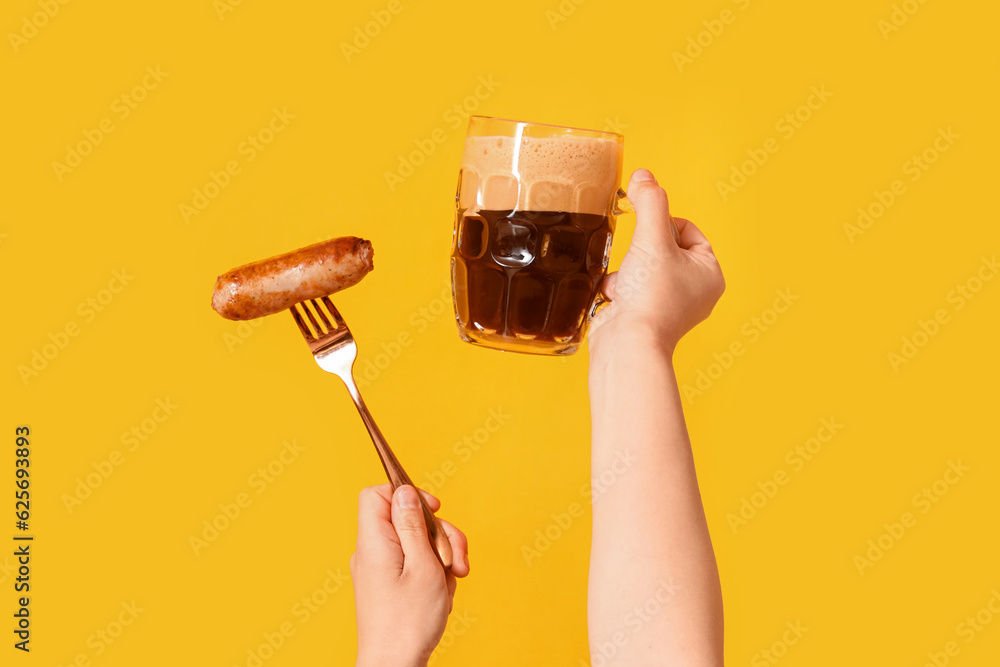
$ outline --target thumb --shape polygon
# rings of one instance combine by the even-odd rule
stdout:
[[[618,271],[607,274],[602,281],[600,289],[605,298],[609,301],[613,301],[615,300]]]
[[[415,489],[409,485],[402,485],[394,491],[391,512],[391,518],[393,526],[398,536],[403,553],[405,569],[408,564],[417,565],[426,562],[433,562],[436,566],[437,560],[430,544],[426,525],[422,509]]]
[[[651,172],[645,169],[638,169],[632,173],[628,187],[627,196],[635,210],[636,226],[632,241],[645,246],[647,250],[658,253],[678,244],[673,237],[673,225],[670,214],[667,194],[660,186]]]

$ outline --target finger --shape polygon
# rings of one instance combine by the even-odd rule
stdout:
[[[426,491],[422,489],[418,489],[421,495],[431,511],[436,512],[440,509],[441,505],[441,501],[437,497]]]
[[[454,603],[454,598],[457,587],[457,579],[450,572],[446,577],[446,582],[449,599],[449,615],[453,609]]]
[[[402,485],[396,489],[391,506],[392,525],[398,537],[404,558],[404,569],[425,567],[433,562],[440,569],[437,558],[430,543],[422,509],[414,488],[409,485]]]
[[[470,565],[468,557],[468,540],[464,533],[459,529],[449,522],[439,518],[438,521],[452,545],[453,560],[450,572],[456,577],[462,578],[468,575],[470,571]]]
[[[676,246],[670,226],[669,204],[666,192],[660,187],[652,173],[645,169],[638,169],[632,174],[628,187],[627,195],[635,210],[636,218],[636,228],[632,239],[649,242],[655,250]]]
[[[705,254],[705,253],[714,255],[711,245],[706,237],[697,227],[694,223],[686,219],[675,217],[674,220],[677,227],[680,238],[680,247],[686,250]]]
[[[617,281],[617,272],[613,272],[606,275],[601,284],[601,291],[602,293],[608,301],[613,301],[615,297],[615,289]]]
[[[393,550],[398,551],[399,540],[392,525],[391,512],[391,503],[392,493],[391,486],[387,483],[381,485],[364,488],[359,494],[358,505],[358,527],[357,550],[366,554],[375,554],[380,555],[391,554]]]
[[[391,502],[393,491],[390,483],[387,482],[369,487],[383,497],[387,502]],[[441,505],[441,501],[431,493],[422,489],[418,489],[431,510],[435,512],[439,510]]]

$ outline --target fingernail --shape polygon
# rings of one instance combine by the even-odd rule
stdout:
[[[656,179],[652,172],[646,169],[638,169],[633,173],[632,180],[635,182],[640,182],[651,181],[658,184]]]
[[[397,488],[395,495],[398,506],[404,509],[412,509],[418,507],[419,503],[416,492],[412,486],[404,485]]]

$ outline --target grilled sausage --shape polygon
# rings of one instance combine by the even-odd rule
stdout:
[[[370,242],[356,237],[341,237],[308,246],[295,251],[235,268],[217,278],[212,300],[212,308],[225,318],[232,320],[246,320],[273,314],[289,308],[298,302],[331,294],[356,284],[373,268],[373,250]]]

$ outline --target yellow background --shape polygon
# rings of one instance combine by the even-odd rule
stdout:
[[[400,0],[388,23],[348,60],[343,50],[388,3],[243,2],[222,13],[210,0],[165,3],[71,0],[15,50],[10,40],[41,7],[33,0],[10,0],[2,10],[4,121],[0,263],[4,288],[2,431],[11,451],[16,424],[33,428],[33,651],[27,656],[12,648],[13,574],[0,569],[1,664],[153,664],[242,665],[286,621],[296,630],[263,665],[349,665],[355,650],[353,597],[346,583],[304,622],[292,609],[346,566],[353,549],[357,491],[383,478],[371,445],[340,381],[318,370],[286,314],[241,327],[212,313],[209,299],[215,275],[236,265],[337,235],[365,235],[376,247],[375,272],[336,301],[360,341],[359,371],[381,364],[362,392],[411,476],[426,484],[445,468],[442,513],[470,535],[473,574],[459,586],[454,623],[436,665],[586,665],[585,608],[590,509],[529,564],[522,552],[582,495],[589,473],[586,352],[564,359],[498,354],[459,342],[446,290],[454,187],[465,122],[453,123],[455,104],[484,114],[625,132],[626,171],[649,166],[669,190],[674,213],[696,220],[715,244],[729,287],[712,317],[684,340],[675,359],[680,383],[695,386],[701,371],[718,376],[685,406],[725,593],[728,664],[759,664],[792,622],[810,628],[779,660],[782,665],[923,664],[951,640],[961,649],[950,665],[996,665],[1000,619],[965,641],[956,627],[985,606],[997,586],[997,334],[1000,280],[989,281],[961,310],[948,296],[1000,247],[996,216],[996,5],[908,1],[912,15],[885,39],[878,22],[892,19],[893,2],[804,3],[791,1],[431,3]],[[242,492],[252,503],[197,556],[189,540]],[[843,229],[899,178],[906,190],[853,244]],[[52,166],[104,119],[115,128],[60,182]],[[779,148],[724,202],[717,185],[771,137]],[[909,362],[894,370],[888,358],[940,308],[949,318]],[[233,159],[241,171],[188,223],[179,209]],[[784,458],[832,417],[844,427],[798,472]],[[908,510],[917,522],[861,575],[855,560]],[[726,519],[780,470],[789,480],[735,533]],[[903,166],[950,126],[959,137],[914,183]],[[122,464],[70,513],[63,497],[118,450]],[[947,471],[950,460],[970,468],[926,514],[912,500]],[[384,177],[439,128],[445,139],[393,190]],[[276,107],[295,116],[251,162],[239,146],[270,122]],[[37,375],[23,380],[18,370],[72,322],[80,328]],[[279,455],[286,440],[305,448],[262,493],[249,478]],[[808,101],[814,85],[833,94],[788,138],[775,125]],[[799,299],[753,342],[744,327],[770,308],[780,289]],[[120,438],[154,416],[157,398],[179,406],[132,452]],[[114,101],[142,84],[147,66],[168,73],[124,119]],[[143,610],[110,646],[94,640],[133,600]],[[621,260],[634,221],[624,216],[615,242],[613,265]],[[679,69],[674,57],[699,37],[706,46]],[[1,456],[0,488],[11,489],[13,452]],[[118,294],[102,293],[121,269],[133,277]],[[715,361],[736,341],[744,351],[725,369]],[[490,409],[503,413],[503,426],[484,438]],[[484,441],[472,457],[454,446],[467,437]],[[113,298],[89,320],[81,302]],[[0,536],[9,545],[14,519],[6,508]]]

